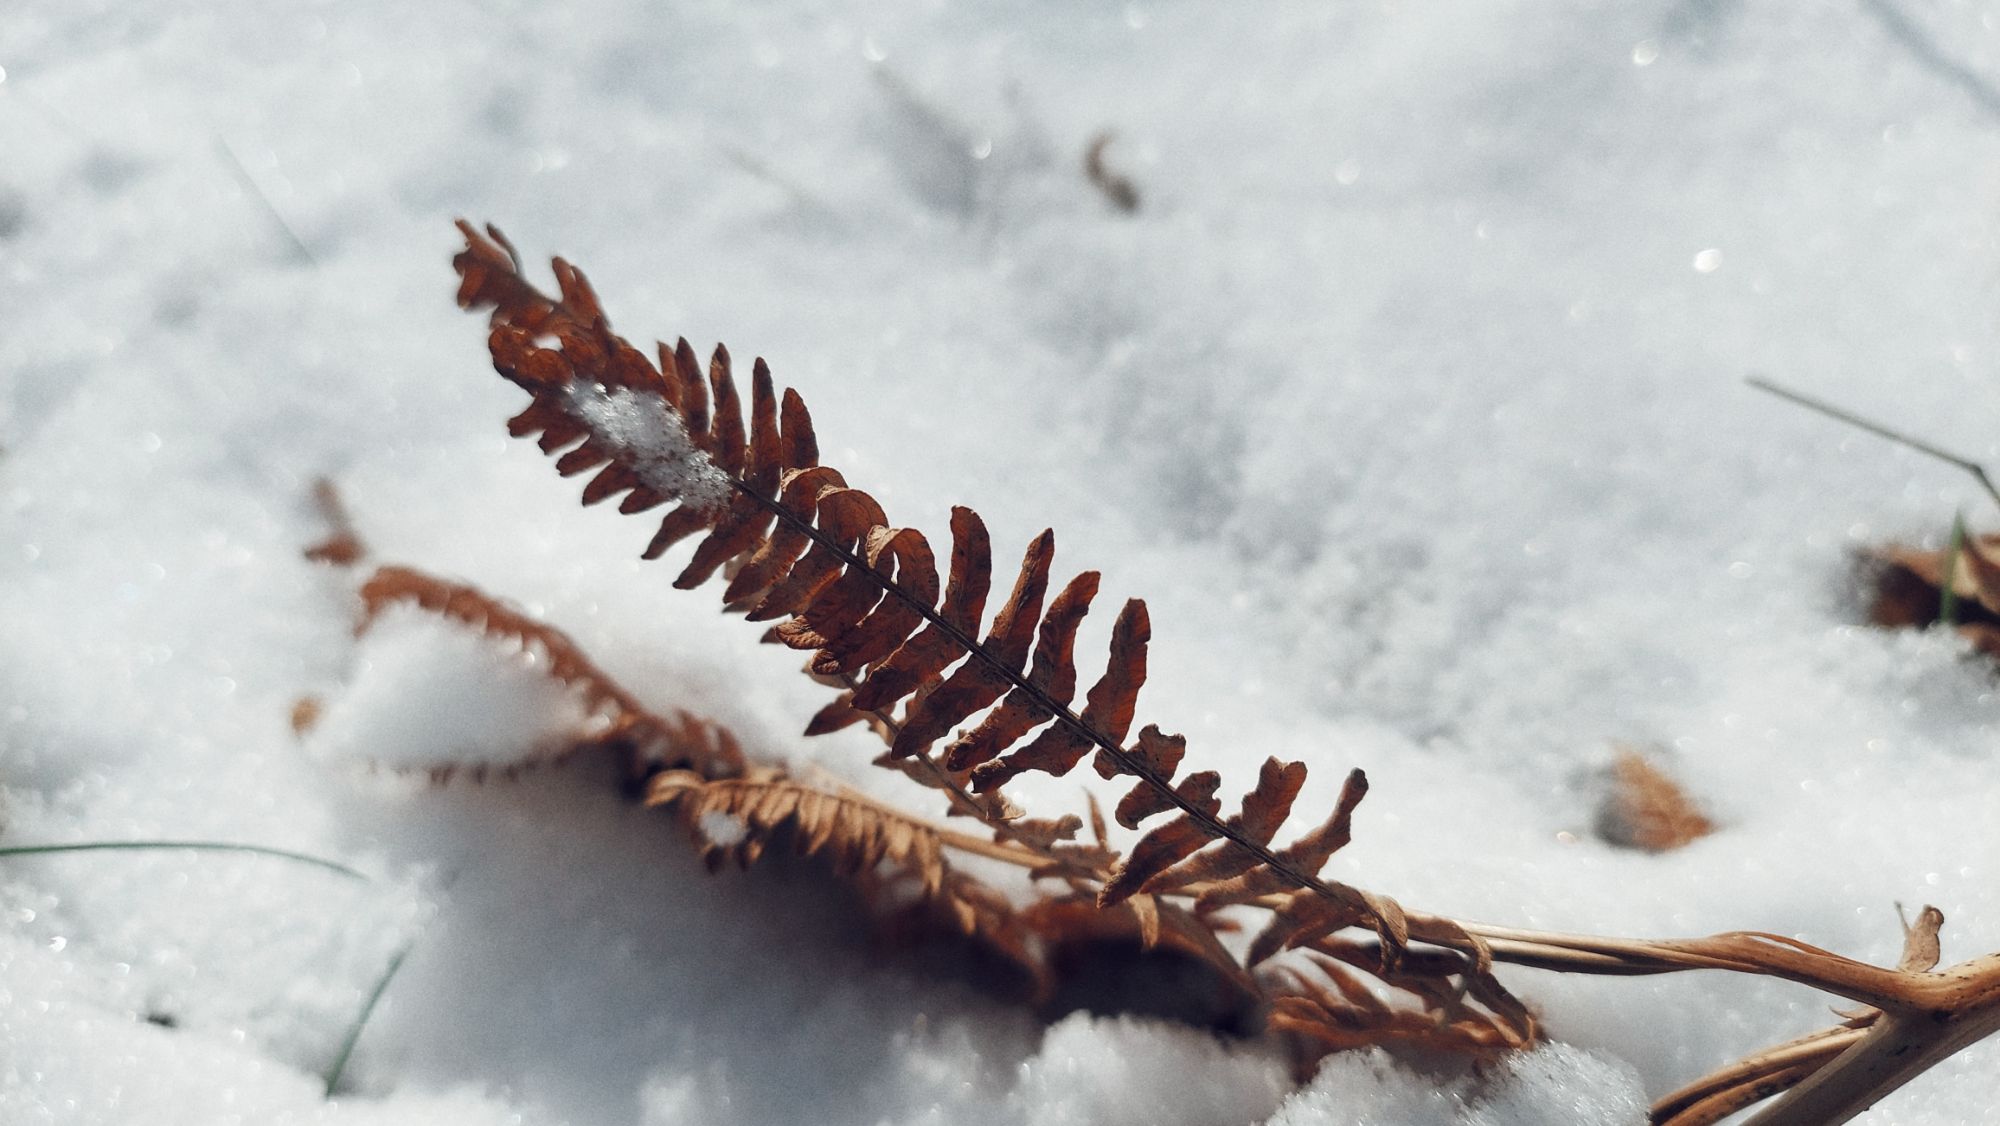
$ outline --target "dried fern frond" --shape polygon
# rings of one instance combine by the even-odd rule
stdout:
[[[681,709],[662,715],[651,710],[588,659],[569,636],[514,609],[476,588],[404,567],[386,566],[377,569],[359,590],[365,611],[355,631],[362,634],[392,605],[412,605],[453,620],[491,637],[503,638],[544,659],[548,674],[574,691],[597,718],[598,725],[546,757],[559,760],[581,752],[607,751],[624,756],[634,781],[666,769],[692,770],[707,778],[736,776],[745,770],[744,756],[734,736],[725,728]]]
[[[734,778],[713,781],[689,770],[666,771],[650,779],[645,804],[675,811],[696,830],[704,861],[712,871],[731,861],[744,868],[755,862],[781,830],[788,831],[796,854],[826,858],[839,875],[871,870],[886,861],[915,873],[927,895],[938,895],[944,887],[946,866],[939,829],[926,820],[895,810],[858,795],[832,792],[827,786],[801,782],[778,768],[759,767]]]
[[[1141,838],[1098,888],[1099,905],[1221,879],[1205,900],[1240,903],[1279,895],[1324,900],[1398,950],[1410,935],[1394,901],[1321,878],[1320,870],[1346,837],[1346,818],[1365,787],[1357,771],[1334,818],[1282,851],[1271,846],[1305,777],[1304,764],[1270,762],[1237,814],[1224,820],[1214,771],[1177,776],[1185,741],[1149,726],[1127,747],[1151,631],[1144,602],[1128,600],[1113,625],[1107,667],[1074,711],[1076,628],[1096,592],[1097,576],[1086,571],[1048,600],[1055,537],[1046,530],[1030,544],[1010,592],[979,637],[992,571],[987,529],[971,509],[954,509],[950,575],[941,583],[929,542],[917,531],[892,527],[877,502],[818,461],[818,446],[804,402],[789,389],[779,398],[763,361],[754,362],[747,427],[729,353],[718,346],[704,369],[685,340],[658,349],[659,365],[611,331],[600,303],[579,270],[557,258],[558,298],[547,297],[521,277],[519,258],[501,235],[459,223],[468,245],[456,258],[462,307],[494,309],[489,344],[496,370],[530,394],[530,405],[509,423],[515,436],[535,435],[565,475],[595,473],[583,490],[586,505],[622,494],[624,513],[671,505],[644,554],[653,558],[681,539],[701,537],[675,585],[689,588],[725,572],[724,603],[755,620],[784,619],[771,636],[794,648],[813,650],[812,671],[852,685],[813,721],[812,731],[829,730],[874,714],[892,738],[890,758],[921,761],[911,775],[955,794],[962,806],[1027,771],[1063,776],[1090,754],[1100,775],[1136,779],[1117,811],[1128,828],[1165,813],[1176,815]],[[932,758],[931,749],[956,726],[985,717]]]
[[[1342,945],[1337,956],[1318,952],[1309,955],[1314,975],[1290,965],[1280,970],[1272,1002],[1271,1027],[1309,1041],[1300,1047],[1311,1059],[1313,1046],[1324,1052],[1376,1045],[1397,1045],[1463,1054],[1495,1054],[1531,1045],[1537,1035],[1534,1020],[1509,997],[1491,1009],[1475,1002],[1489,999],[1461,985],[1468,968],[1462,959],[1444,952],[1405,957],[1399,969],[1382,966],[1378,951]],[[1387,998],[1369,985],[1363,973],[1370,974],[1389,989]],[[1413,995],[1421,1004],[1413,1009],[1400,1002]]]
[[[1046,867],[1049,855],[952,831],[824,780],[801,780],[774,766],[750,766],[729,729],[679,709],[663,716],[650,710],[588,658],[569,636],[474,587],[403,567],[382,567],[360,589],[365,612],[356,633],[364,632],[392,605],[413,605],[534,652],[550,676],[575,691],[604,722],[601,727],[563,744],[548,761],[599,750],[626,755],[634,779],[643,780],[643,801],[680,816],[702,846],[702,858],[712,872],[731,860],[742,868],[758,862],[775,842],[794,854],[826,861],[831,871],[886,914],[910,904],[1015,966],[1031,982],[1031,996],[1039,1001],[1052,989],[1039,933],[1030,928],[1006,896],[951,865],[945,851],[954,849],[1028,868]],[[914,924],[910,911],[899,911],[894,924],[905,931]],[[453,764],[431,772],[442,780],[460,769]]]
[[[1149,724],[1127,746],[1152,628],[1143,602],[1127,601],[1113,626],[1106,668],[1076,708],[1075,628],[1097,591],[1095,574],[1077,576],[1050,599],[1053,534],[1032,541],[1008,597],[986,623],[992,567],[986,529],[970,509],[953,510],[950,575],[941,581],[931,546],[919,532],[892,527],[875,500],[821,463],[809,415],[796,393],[777,394],[763,361],[754,363],[747,410],[724,348],[704,368],[684,339],[652,360],[614,334],[582,274],[558,258],[555,299],[522,280],[518,258],[497,231],[462,224],[460,304],[494,310],[489,344],[496,369],[531,395],[509,429],[538,439],[566,476],[590,472],[585,504],[620,496],[623,513],[666,507],[646,557],[694,537],[693,555],[674,582],[690,588],[722,574],[725,607],[775,625],[766,637],[812,653],[810,672],[842,693],[812,721],[813,732],[865,722],[890,745],[881,762],[949,795],[954,812],[979,818],[996,839],[962,841],[1068,883],[1077,909],[1127,922],[1143,948],[1164,946],[1175,933],[1214,944],[1220,907],[1250,905],[1272,914],[1250,949],[1252,961],[1304,946],[1321,975],[1278,991],[1283,1025],[1328,1045],[1402,1040],[1462,1051],[1518,1046],[1534,1036],[1533,1019],[1491,974],[1495,960],[1565,972],[1622,975],[1714,970],[1780,977],[1870,1006],[1878,1014],[1846,1031],[1721,1072],[1681,1111],[1655,1121],[1691,1124],[1798,1083],[1755,1119],[1760,1126],[1819,1126],[1847,1120],[1928,1067],[2000,1029],[2000,953],[1935,972],[1937,916],[1920,919],[1898,968],[1875,967],[1766,931],[1658,941],[1519,930],[1406,911],[1393,900],[1320,876],[1331,855],[1346,844],[1367,780],[1354,771],[1329,817],[1295,837],[1286,832],[1305,766],[1271,759],[1233,816],[1222,818],[1217,773],[1181,773],[1186,741]],[[825,794],[802,819],[803,797],[727,793],[728,779],[698,779],[688,794],[723,785],[712,812],[734,812],[748,833],[777,834],[804,826],[819,848],[896,869],[945,898],[953,877],[929,875],[928,833],[948,830],[830,812]],[[1087,755],[1104,778],[1135,777],[1113,814],[1128,828],[1168,815],[1122,857],[1110,850],[1094,804],[1095,845],[1074,841],[1081,820],[1021,821],[998,791],[1020,773],[1067,774]],[[1417,1010],[1383,1000],[1368,977],[1398,1000],[1417,998]],[[1342,935],[1351,928],[1374,931],[1372,941]]]
[[[1211,922],[1171,902],[1140,895],[1110,909],[1097,907],[1093,896],[1085,894],[1047,898],[1024,909],[1026,923],[1042,941],[1053,991],[1043,1000],[1043,1015],[1053,1020],[1078,1009],[1102,1014],[1135,1013],[1175,1020],[1186,1025],[1249,1035],[1264,1028],[1270,1010],[1264,986],[1242,968],[1220,941]]]
[[[900,883],[912,889],[912,897],[929,905],[961,935],[976,938],[1031,972],[1038,993],[1046,988],[1046,976],[1019,915],[1005,896],[954,867],[946,855],[952,848],[1022,865],[1035,864],[1037,857],[952,831],[828,782],[800,780],[779,767],[754,767],[737,777],[712,779],[690,770],[666,770],[649,780],[645,804],[671,811],[686,823],[702,850],[702,859],[712,872],[729,862],[745,868],[762,859],[773,844],[787,845],[793,854],[825,860],[835,875],[858,886],[872,899],[887,899]]]

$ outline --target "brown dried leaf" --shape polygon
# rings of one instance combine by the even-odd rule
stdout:
[[[1597,834],[1609,844],[1655,853],[1673,850],[1713,833],[1715,826],[1672,779],[1634,750],[1621,749],[1613,765],[1610,789],[1598,813]]]
[[[1897,970],[1908,973],[1927,973],[1935,968],[1941,957],[1939,932],[1945,920],[1942,912],[1934,906],[1926,905],[1921,911],[1915,924],[1904,923],[1905,946]]]

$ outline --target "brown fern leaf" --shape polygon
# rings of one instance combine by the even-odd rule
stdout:
[[[560,749],[553,757],[562,758],[584,751],[607,750],[626,755],[634,779],[665,768],[690,768],[711,779],[741,774],[745,761],[736,740],[725,728],[681,710],[663,716],[650,710],[590,660],[569,636],[512,608],[476,588],[403,567],[387,566],[379,568],[360,589],[365,612],[355,631],[362,634],[391,605],[413,605],[546,656],[548,674],[576,692],[603,723],[602,728]]]
[[[891,526],[876,501],[818,463],[817,441],[802,401],[786,390],[773,427],[769,372],[758,362],[746,439],[727,352],[718,348],[704,378],[687,342],[660,349],[660,366],[612,333],[594,293],[578,271],[557,259],[558,298],[544,296],[521,278],[519,261],[498,233],[460,224],[468,246],[457,258],[462,306],[494,309],[490,345],[496,370],[529,393],[532,402],[509,425],[517,437],[537,434],[564,474],[595,472],[586,500],[628,492],[627,508],[673,504],[645,552],[650,558],[688,536],[702,537],[676,585],[695,586],[719,571],[733,575],[723,600],[754,620],[783,619],[773,638],[814,653],[810,668],[847,686],[842,698],[813,718],[813,732],[868,720],[891,738],[889,762],[914,761],[910,776],[953,792],[955,808],[995,820],[999,786],[1027,771],[1063,776],[1094,750],[1099,772],[1138,779],[1118,811],[1127,826],[1171,810],[1179,815],[1142,838],[1098,890],[1106,908],[1153,889],[1186,888],[1222,877],[1251,891],[1236,902],[1272,895],[1312,895],[1355,909],[1386,943],[1406,937],[1393,901],[1320,880],[1317,870],[1345,838],[1345,802],[1339,842],[1324,825],[1281,852],[1270,847],[1305,776],[1302,764],[1277,764],[1226,823],[1220,816],[1219,778],[1207,771],[1176,779],[1181,747],[1149,727],[1131,749],[1124,745],[1145,673],[1151,626],[1144,602],[1128,601],[1113,628],[1108,664],[1075,712],[1075,630],[1097,588],[1095,574],[1080,575],[1047,604],[1054,540],[1046,531],[1030,545],[1009,596],[978,638],[992,568],[986,529],[968,509],[954,510],[951,573],[940,604],[935,559],[921,535]],[[990,713],[932,760],[933,745],[990,707]],[[1217,852],[1176,869],[1215,841]]]
[[[1133,1013],[1167,1017],[1187,1024],[1246,1035],[1262,1029],[1266,1004],[1265,990],[1228,954],[1208,922],[1171,903],[1141,896],[1109,909],[1099,908],[1090,895],[1045,899],[1025,908],[1024,917],[1047,951],[1045,958],[1055,991],[1045,1002],[1043,1015],[1050,1020],[1079,1009],[1102,1014]]]
[[[650,780],[645,803],[675,812],[689,823],[703,844],[703,859],[712,870],[731,860],[744,868],[757,861],[768,844],[783,831],[789,833],[798,855],[825,857],[842,876],[869,870],[886,861],[917,874],[927,895],[936,895],[943,889],[946,866],[938,830],[926,820],[893,810],[857,795],[843,794],[796,780],[782,770],[763,766],[731,779],[711,780],[691,771],[666,771]]]
[[[1450,975],[1465,971],[1463,960],[1449,954],[1425,955],[1419,971],[1383,972],[1379,966],[1365,967],[1366,954],[1351,952],[1353,960],[1317,953],[1310,957],[1318,979],[1288,967],[1274,983],[1270,1028],[1297,1036],[1318,1050],[1310,1055],[1385,1044],[1456,1053],[1494,1054],[1531,1045],[1537,1033],[1532,1018],[1508,997],[1498,1011],[1484,1007],[1485,997],[1447,982]],[[1378,995],[1357,971],[1356,961],[1375,974],[1391,990],[1388,998]]]
[[[774,842],[788,842],[794,854],[826,860],[836,875],[853,883],[876,902],[886,898],[882,890],[898,880],[914,885],[919,899],[930,904],[961,933],[1027,970],[1041,992],[1047,985],[1026,928],[1006,897],[949,864],[946,848],[970,848],[991,853],[1000,846],[985,846],[851,791],[799,780],[780,768],[758,767],[732,778],[712,779],[690,770],[669,770],[650,778],[645,803],[672,811],[689,825],[711,872],[731,861],[744,868],[756,863]]]

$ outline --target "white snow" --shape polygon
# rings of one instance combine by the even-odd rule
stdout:
[[[2000,6],[1907,0],[1793,6],[1698,0],[1222,5],[691,3],[203,5],[14,0],[0,48],[0,843],[208,838],[299,850],[361,867],[366,883],[259,856],[157,851],[0,859],[0,1122],[842,1123],[1152,1121],[1612,1122],[1713,1065],[1831,1021],[1822,996],[1718,975],[1619,980],[1509,973],[1562,1042],[1475,1081],[1357,1054],[1293,1092],[1280,1060],[1157,1023],[1073,1017],[1053,1026],[874,956],[852,903],[785,867],[709,877],[680,828],[620,800],[609,763],[439,788],[390,767],[519,757],[576,713],[519,655],[412,614],[353,638],[355,577],[300,558],[326,531],[308,498],[316,476],[334,479],[377,558],[471,580],[560,627],[637,694],[729,723],[752,749],[930,810],[931,797],[868,765],[868,736],[795,737],[825,696],[786,653],[637,557],[653,523],[575,504],[577,485],[501,427],[521,398],[485,364],[482,324],[451,307],[452,216],[498,222],[536,262],[557,251],[585,267],[623,334],[724,342],[805,395],[828,462],[940,543],[952,503],[980,509],[1003,559],[1052,524],[1063,569],[1102,568],[1106,598],[1147,597],[1156,638],[1139,720],[1178,732],[1240,792],[1269,753],[1313,763],[1301,809],[1324,809],[1350,765],[1374,783],[1331,874],[1424,908],[1509,925],[1648,936],[1765,928],[1880,962],[1900,949],[1895,903],[1939,905],[1947,961],[2000,948],[1995,672],[1949,636],[1866,629],[1851,552],[1887,538],[1940,543],[1961,508],[1977,529],[1997,518],[1964,475],[1743,388],[1759,372],[1991,463],[2000,459]],[[1588,832],[1616,744],[1654,747],[1725,828],[1658,858],[1604,848]],[[1953,1058],[1861,1121],[1933,1126],[1981,1120],[2000,1094],[1987,1044]],[[318,1079],[394,951],[415,941],[332,1101]],[[1083,180],[1082,153],[1107,128],[1105,160],[1142,194],[1128,216]],[[1079,780],[1022,779],[1014,796],[1045,816],[1080,808]],[[1092,678],[1111,614],[1097,614],[1078,645]],[[306,694],[327,710],[303,742],[287,719]]]
[[[706,511],[725,503],[731,493],[728,478],[707,453],[694,445],[679,415],[657,396],[637,394],[626,388],[608,388],[575,379],[568,388],[566,410],[589,427],[594,441],[619,456],[619,463],[631,469],[644,485],[663,496]]]

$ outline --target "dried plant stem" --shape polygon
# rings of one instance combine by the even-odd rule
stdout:
[[[248,854],[283,859],[318,867],[352,879],[367,880],[367,876],[359,871],[342,864],[306,854],[262,846],[223,842],[159,840],[157,841],[91,842],[0,847],[0,857],[92,851],[211,851]]]
[[[1970,960],[1939,973],[1904,973],[1905,993],[1893,1003],[1883,1005],[1883,1014],[1859,1041],[1803,1081],[1764,1112],[1751,1119],[1749,1126],[1829,1126],[1847,1121],[1942,1060],[2000,1030],[2000,953]]]
[[[1707,1126],[1794,1086],[1866,1036],[1866,1027],[1836,1026],[1752,1054],[1661,1098],[1651,1108],[1655,1123],[1671,1123],[1675,1126]]]
[[[1663,1100],[1677,1109],[1665,1114],[1656,1106],[1654,1121],[1661,1126],[1689,1126],[1718,1120],[1715,1111],[1730,1112],[1796,1084],[1749,1126],[1823,1126],[1844,1122],[1955,1052],[2000,1030],[2000,954],[1984,955],[1936,973],[1876,967],[1774,935],[1738,931],[1703,939],[1656,942],[1543,933],[1473,924],[1456,924],[1486,942],[1494,959],[1571,973],[1644,974],[1710,968],[1779,977],[1875,1007],[1882,1012],[1865,1030],[1843,1030],[1795,1051],[1747,1091],[1731,1078],[1769,1066],[1761,1052]],[[1412,935],[1449,946],[1449,934],[1434,937],[1424,920],[1412,915]],[[1682,1108],[1683,1095],[1694,1087],[1712,1091]]]
[[[413,942],[398,950],[374,985],[344,1040],[325,1077],[324,1091],[329,1097],[334,1094],[366,1025],[387,989],[414,947]]]
[[[1746,377],[1748,385],[1824,415],[1959,468],[1973,477],[1993,500],[2000,507],[2000,491],[1981,464],[1948,452],[1936,446],[1800,392],[1784,387],[1761,376]]]

